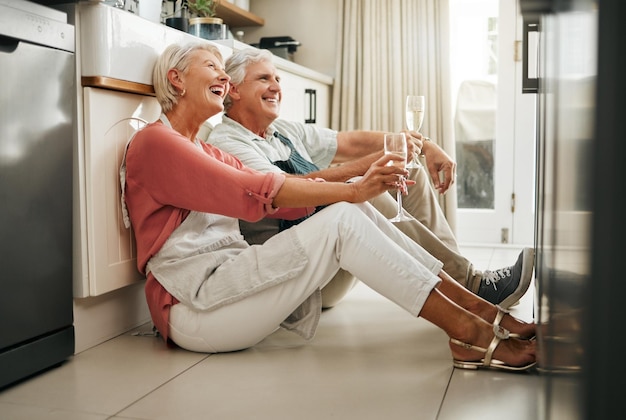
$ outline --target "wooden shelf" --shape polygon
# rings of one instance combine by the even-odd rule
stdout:
[[[224,23],[226,24],[231,28],[250,26],[264,26],[265,20],[229,2],[221,0],[216,9],[216,16],[223,19]]]
[[[81,85],[84,87],[94,87],[125,92],[137,94],[155,96],[155,94],[153,86],[140,83],[127,81],[103,76],[82,76],[81,81]]]

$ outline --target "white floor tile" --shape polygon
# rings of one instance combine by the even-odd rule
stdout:
[[[104,420],[109,418],[109,416],[76,411],[72,411],[34,406],[29,404],[25,405],[6,403],[0,403],[0,418],[8,420],[36,420],[40,419],[51,420]]]
[[[470,371],[459,369],[455,369],[442,409],[437,420],[452,420],[467,419],[496,420],[504,419],[511,420],[532,420],[542,418],[539,411],[541,407],[540,400],[542,394],[538,392],[542,387],[542,378],[535,373],[522,373],[518,374],[490,371]]]
[[[207,356],[178,349],[169,349],[156,337],[137,337],[126,334],[80,353],[63,364],[25,382],[16,385],[0,393],[0,403],[9,403],[34,406],[51,409],[80,411],[86,413],[112,415],[149,393],[177,375],[193,366]]]

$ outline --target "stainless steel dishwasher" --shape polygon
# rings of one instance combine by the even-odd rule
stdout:
[[[67,24],[66,14],[42,5],[20,0],[0,0],[0,291],[0,389],[62,362],[74,353],[72,278],[72,182],[76,90],[75,85],[74,26]]]

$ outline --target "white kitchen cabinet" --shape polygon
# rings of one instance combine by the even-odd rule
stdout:
[[[278,69],[281,76],[282,99],[280,116],[284,119],[318,125],[324,127],[328,127],[329,123],[330,105],[329,91],[330,87],[326,84],[319,81],[298,75],[282,69]]]
[[[161,113],[156,97],[91,87],[83,87],[83,138],[78,149],[78,198],[77,202],[78,208],[75,212],[75,230],[79,236],[75,242],[75,251],[82,257],[75,259],[74,297],[98,296],[116,289],[145,280],[137,271],[135,245],[131,230],[125,228],[121,216],[119,169],[125,146],[134,131],[148,122],[154,121]]]
[[[284,59],[274,56],[274,63],[281,77],[282,100],[280,118],[310,124],[314,124],[324,127],[329,127],[330,121],[331,92],[333,81],[331,77],[319,73]]]

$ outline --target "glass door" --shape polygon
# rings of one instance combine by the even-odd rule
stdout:
[[[457,162],[458,166],[457,191],[458,197],[457,236],[460,243],[503,243],[532,245],[534,228],[534,182],[535,94],[521,94],[521,51],[522,21],[517,8],[517,1],[505,0],[450,0],[452,84]]]

